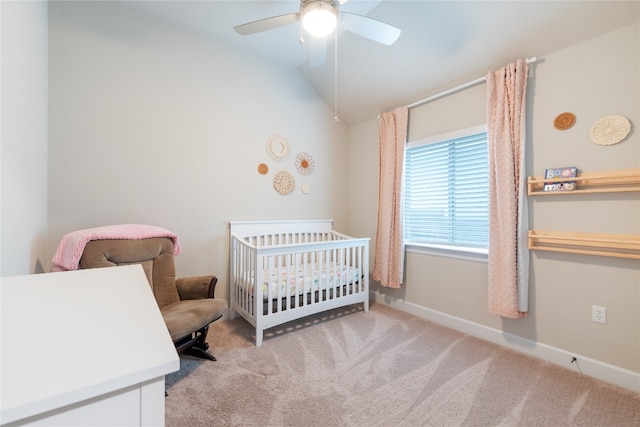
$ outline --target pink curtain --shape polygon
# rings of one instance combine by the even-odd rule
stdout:
[[[400,107],[390,112],[380,115],[379,132],[379,182],[378,215],[374,265],[372,277],[384,287],[400,288],[403,281],[404,253],[403,240],[402,211],[402,188],[404,155],[407,135],[408,113],[408,107]]]
[[[518,318],[526,316],[528,287],[528,251],[526,243],[526,235],[528,227],[526,194],[525,189],[526,182],[524,162],[525,147],[524,140],[526,89],[528,74],[528,66],[526,60],[520,60],[497,71],[488,72],[486,80],[488,100],[487,113],[489,168],[489,201],[490,219],[489,223],[488,302],[490,312],[509,318]]]

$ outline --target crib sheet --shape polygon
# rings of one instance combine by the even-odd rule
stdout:
[[[262,292],[264,301],[269,300],[269,288],[271,291],[271,299],[278,298],[278,286],[280,289],[280,297],[293,296],[329,289],[339,286],[347,285],[359,280],[361,274],[359,268],[346,265],[344,266],[329,264],[330,265],[315,266],[312,268],[308,265],[281,267],[280,271],[276,268],[272,269],[270,275],[268,269],[263,270],[262,279]],[[255,295],[255,288],[251,282],[250,287],[250,294]]]

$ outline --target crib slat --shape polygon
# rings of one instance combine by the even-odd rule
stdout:
[[[283,298],[283,305],[282,310],[285,310],[291,307],[291,293],[295,288],[296,275],[295,268],[295,264],[292,264],[292,259],[291,261],[292,254],[288,252],[283,258],[283,260],[286,278],[286,284],[285,288],[286,292],[286,305],[285,302],[285,298]]]
[[[343,255],[342,251],[339,249],[335,251],[337,257],[333,261],[333,266],[332,264],[334,278],[332,283],[333,287],[331,295],[332,299],[336,299],[340,297],[340,292],[341,272],[341,259],[340,259]]]
[[[312,253],[311,266],[311,271],[312,291],[309,296],[309,304],[313,304],[315,296],[315,294],[313,291],[313,286],[315,278],[314,276],[315,272],[318,267],[317,265],[318,257],[318,252],[316,251]],[[305,300],[307,299],[305,296]],[[319,286],[319,281],[318,284]]]

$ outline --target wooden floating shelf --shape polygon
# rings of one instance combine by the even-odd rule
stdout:
[[[548,179],[537,177],[529,177],[527,181],[528,195],[557,195],[561,194],[566,195],[573,194],[596,193],[621,192],[627,192],[640,191],[640,169],[631,169],[611,172],[589,173],[581,173],[578,177]],[[576,186],[575,190],[569,191],[544,191],[544,185],[551,183],[561,183],[564,182],[575,182]]]
[[[640,259],[640,235],[589,233],[544,231],[530,230],[528,234],[528,243],[529,249],[536,250],[604,256],[631,259]]]

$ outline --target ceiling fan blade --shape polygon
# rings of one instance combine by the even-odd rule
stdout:
[[[378,20],[364,16],[345,12],[341,12],[342,18],[341,16],[340,26],[349,31],[382,44],[391,45],[400,37],[401,30],[394,26]]]
[[[327,51],[327,37],[310,37],[309,44],[309,58],[308,63],[310,68],[316,68],[321,66],[326,63]]]
[[[272,29],[294,23],[299,21],[300,13],[292,13],[263,19],[240,25],[234,27],[234,30],[241,35],[248,35]]]

